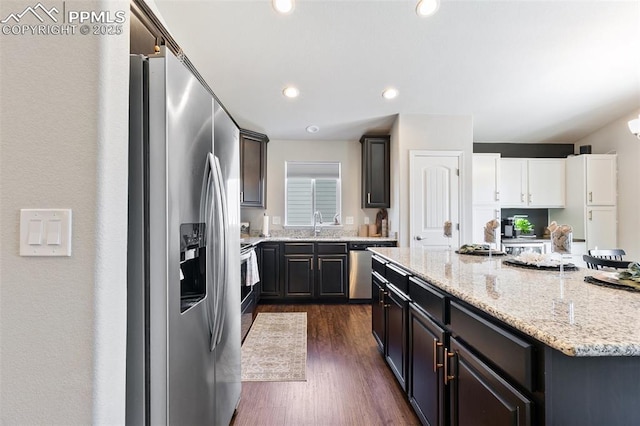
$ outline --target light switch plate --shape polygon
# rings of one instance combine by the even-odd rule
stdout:
[[[71,227],[72,213],[71,209],[20,209],[20,256],[71,256]]]
[[[368,225],[370,221],[369,218],[370,217],[365,216],[364,219],[364,224],[367,224]]]

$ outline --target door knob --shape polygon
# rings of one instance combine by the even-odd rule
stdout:
[[[419,235],[414,238],[419,241],[423,239],[420,235]]]

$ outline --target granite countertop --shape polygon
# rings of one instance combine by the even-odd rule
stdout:
[[[399,248],[373,248],[369,250],[401,265],[417,276],[545,344],[570,356],[592,357],[599,356],[640,356],[640,294],[622,290],[606,288],[584,282],[584,276],[593,275],[593,270],[581,268],[575,271],[565,271],[565,278],[561,279],[558,271],[544,271],[523,269],[502,264],[503,256],[484,257],[460,254],[450,251],[428,251],[421,249]]]

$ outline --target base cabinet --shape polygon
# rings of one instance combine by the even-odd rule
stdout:
[[[280,301],[284,302],[293,300],[306,301],[316,301],[323,300],[335,302],[348,301],[348,254],[347,243],[338,242],[330,243],[298,242],[294,243],[261,243],[262,254],[260,270],[262,285],[261,300]]]
[[[433,426],[441,426],[446,424],[447,408],[443,372],[443,360],[444,348],[447,343],[446,339],[447,335],[446,331],[426,315],[423,310],[413,303],[409,304],[409,312],[409,370],[408,387],[407,391],[410,403],[423,424]]]
[[[450,425],[518,426],[531,425],[533,404],[531,400],[518,391],[468,350],[455,338],[451,338],[449,352],[445,355],[449,361],[444,364],[449,364],[447,381],[449,385],[450,413]]]
[[[372,274],[372,333],[375,340],[381,353],[384,354],[384,350],[386,345],[386,319],[384,303],[386,292],[386,280],[379,273],[374,271]]]
[[[387,362],[399,383],[402,388],[406,391],[407,355],[407,316],[409,300],[404,294],[391,284],[387,284],[386,310],[386,326],[387,343],[385,354]]]
[[[374,300],[381,302],[372,306],[372,329],[378,345],[383,347],[386,361],[408,398],[422,424],[432,426],[456,425],[491,426],[514,426],[544,424],[534,420],[544,418],[544,405],[539,386],[538,374],[542,371],[537,347],[528,339],[472,307],[403,269],[399,265],[388,263],[384,269],[384,276],[373,268],[372,281]]]
[[[282,291],[280,267],[281,255],[281,245],[277,243],[263,243],[259,245],[260,255],[260,264],[259,268],[260,274],[260,297],[264,299],[275,298],[281,297]]]

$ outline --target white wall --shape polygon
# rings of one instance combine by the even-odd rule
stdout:
[[[397,119],[392,129],[391,147],[392,151],[391,183],[392,191],[392,209],[394,213],[390,218],[390,231],[398,231],[399,246],[409,247],[410,243],[409,227],[410,223],[409,194],[410,173],[409,168],[409,150],[463,151],[463,168],[461,172],[462,187],[461,226],[461,242],[471,241],[472,204],[471,183],[471,172],[473,144],[473,121],[471,116],[429,115],[401,114]]]
[[[618,164],[618,203],[617,207],[618,217],[618,228],[617,238],[619,247],[625,250],[629,259],[640,260],[640,241],[639,237],[640,221],[640,199],[638,187],[638,169],[640,165],[640,140],[630,133],[627,123],[630,119],[638,118],[640,110],[636,110],[612,122],[584,138],[579,140],[575,144],[577,153],[580,145],[592,145],[592,153],[597,154],[616,152]]]
[[[0,424],[120,424],[124,422],[125,352],[126,332],[126,250],[127,182],[128,100],[128,20],[124,34],[117,36],[12,36],[0,35],[1,76],[0,117],[1,121],[0,140],[0,260],[0,359]],[[73,212],[72,257],[19,257],[19,212],[20,208],[70,208]],[[128,1],[68,2],[66,8],[78,7],[87,10],[128,10]],[[1,2],[0,16],[21,12],[29,2]]]
[[[359,141],[309,141],[271,140],[267,145],[267,209],[253,208],[243,208],[241,213],[242,221],[250,221],[252,232],[262,230],[262,217],[265,212],[273,220],[274,215],[280,217],[281,225],[270,225],[270,231],[281,231],[285,216],[285,202],[284,198],[285,190],[285,161],[337,161],[341,163],[342,183],[342,231],[346,233],[355,231],[358,224],[364,223],[364,216],[368,216],[372,224],[378,209],[361,209],[361,145]],[[354,220],[354,225],[344,225],[347,216],[352,216]]]

